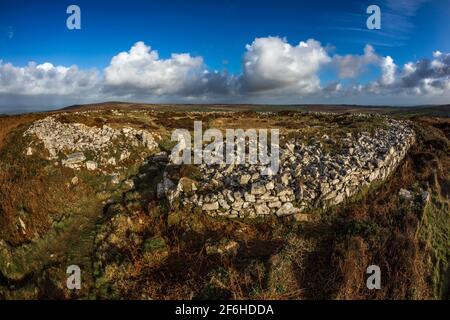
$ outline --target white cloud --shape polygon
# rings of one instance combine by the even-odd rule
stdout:
[[[396,71],[397,67],[393,59],[390,56],[384,57],[381,62],[381,67],[382,71],[381,82],[382,85],[387,86],[392,85],[396,80]]]
[[[301,42],[296,46],[292,46],[284,39],[277,37],[269,37],[265,38],[256,38],[252,44],[246,46],[246,52],[243,59],[243,75],[241,79],[242,90],[245,92],[261,92],[275,90],[281,91],[288,90],[294,91],[299,95],[317,92],[320,88],[320,80],[317,74],[322,65],[332,61],[325,50],[321,45],[320,42],[310,39],[305,42]]]
[[[407,62],[409,63],[404,64],[402,71],[402,76],[407,76],[413,73],[416,69],[415,65],[411,62]]]
[[[119,96],[132,96],[134,95],[147,97],[156,96],[184,95],[188,96],[201,94],[216,90],[221,93],[227,84],[223,74],[209,71],[204,64],[202,57],[193,57],[189,54],[185,53],[181,54],[172,54],[169,59],[161,59],[157,51],[146,45],[142,42],[136,42],[128,52],[122,52],[112,58],[110,65],[104,70],[104,82],[105,90]],[[217,81],[222,79],[222,83]]]
[[[437,50],[433,52],[433,56],[434,58],[438,58],[442,56],[442,52],[441,52],[438,50]]]
[[[233,75],[208,69],[202,57],[194,57],[187,53],[173,54],[167,59],[160,58],[158,52],[141,42],[137,42],[129,51],[118,53],[101,73],[95,70],[82,70],[75,66],[56,66],[48,62],[37,64],[32,62],[22,67],[0,61],[0,107],[25,105],[47,107],[112,100],[128,100],[152,102],[201,102],[304,103],[312,102],[319,103],[390,103],[410,101],[414,103],[443,101],[450,96],[450,54],[435,51],[432,59],[424,59],[404,64],[399,73],[392,57],[379,56],[371,45],[366,45],[363,55],[336,55],[331,58],[319,42],[312,39],[291,46],[286,39],[276,37],[256,38],[246,49],[242,60],[243,66],[242,73]],[[361,83],[358,78],[368,66],[376,66],[380,71],[380,77],[368,83]],[[322,86],[319,75],[328,64],[337,68],[337,76]],[[337,80],[354,78],[350,85]]]
[[[364,55],[356,55],[348,54],[344,56],[336,55],[333,58],[333,64],[337,69],[339,78],[344,79],[353,78],[357,78],[367,70],[369,66],[376,66],[380,68],[381,72],[381,78],[372,83],[368,86],[372,90],[381,86],[388,86],[393,84],[396,80],[396,73],[397,67],[392,57],[388,56],[385,57],[379,56],[371,45],[367,44],[364,49]]]
[[[136,42],[128,52],[122,52],[112,58],[110,65],[105,70],[105,85],[113,87],[120,90],[120,86],[126,91],[131,89],[136,90],[146,90],[153,94],[159,95],[177,92],[184,86],[188,78],[203,72],[203,59],[200,57],[192,57],[188,54],[172,54],[171,59],[160,59],[157,51],[153,50],[142,42]]]
[[[432,54],[435,59],[431,60],[427,59],[423,59],[413,62],[406,63],[403,68],[400,78],[400,84],[403,89],[416,94],[422,94],[441,95],[447,92],[450,86],[450,54],[446,53],[446,54],[436,51]]]
[[[370,45],[366,45],[364,49],[364,55],[355,55],[349,54],[344,56],[336,55],[333,57],[333,61],[338,70],[338,74],[341,79],[354,78],[361,75],[367,68],[370,65],[378,64],[380,62],[380,58],[375,52],[374,48]]]
[[[358,90],[354,87],[345,92],[349,98],[355,98],[359,95],[370,101],[387,101],[386,104],[392,104],[392,101],[399,101],[403,104],[414,104],[447,103],[450,98],[450,54],[442,53],[434,54],[435,59],[421,59],[415,62],[409,62],[403,65],[401,72],[397,73],[397,67],[390,55],[381,60],[380,67],[382,72],[381,77],[377,80],[369,83]]]
[[[61,66],[56,66],[47,62],[42,64],[38,64],[31,62],[25,67],[17,67],[9,63],[3,63],[0,59],[0,94],[14,94],[31,96],[40,95],[78,95],[84,92],[91,92],[98,85],[98,74],[95,70],[89,71],[81,70],[76,66],[67,67]]]

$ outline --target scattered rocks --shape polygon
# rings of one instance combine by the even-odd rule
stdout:
[[[297,215],[299,220],[306,219],[301,215],[306,208],[325,207],[341,203],[359,191],[361,187],[376,181],[385,179],[398,165],[415,139],[415,134],[408,122],[395,120],[385,117],[383,119],[385,126],[372,133],[347,134],[341,140],[342,152],[329,153],[324,150],[322,142],[313,140],[307,144],[300,138],[286,139],[280,147],[280,169],[272,175],[261,175],[262,166],[250,164],[236,165],[200,165],[197,181],[191,181],[187,184],[181,180],[173,182],[166,171],[156,189],[158,198],[167,197],[171,203],[177,199],[186,205],[194,205],[211,214],[232,217],[253,217],[270,215],[285,216]],[[84,167],[92,171],[119,165],[131,157],[134,148],[155,149],[157,146],[154,135],[146,131],[129,128],[114,129],[104,124],[101,128],[88,126],[78,123],[60,123],[56,116],[50,116],[34,123],[24,134],[36,136],[48,151],[50,159],[58,159],[63,156],[62,165],[76,169]],[[156,164],[167,163],[169,157],[167,153],[163,152],[151,157]],[[120,184],[118,175],[112,175],[111,184]],[[405,189],[400,196],[408,200],[411,196]],[[333,139],[323,134],[322,139],[327,143],[332,143]],[[130,188],[134,187],[133,180],[128,180],[123,183]],[[25,153],[36,154],[35,150],[30,151],[31,144]],[[87,154],[90,160],[86,161]]]
[[[421,189],[415,191],[411,191],[406,189],[400,189],[398,194],[400,198],[402,200],[412,204],[419,205],[420,207],[424,207],[431,199],[431,196],[429,192]]]
[[[110,165],[115,166],[116,164],[116,159],[113,157],[112,157],[107,160],[107,164]]]
[[[123,161],[129,158],[131,154],[131,149],[141,147],[151,150],[157,149],[158,145],[155,139],[159,137],[147,131],[130,128],[115,129],[103,124],[102,128],[88,126],[80,123],[63,123],[58,120],[58,116],[50,116],[33,123],[24,134],[24,136],[34,136],[39,140],[31,142],[31,144],[42,142],[49,155],[48,160],[55,160],[60,158],[62,153],[68,158],[62,160],[62,165],[75,169],[81,169],[81,163],[87,159],[83,156],[88,153],[95,155],[96,168],[91,170],[96,170],[103,166],[117,166],[116,157],[112,157],[110,153],[117,154],[117,159]],[[33,155],[33,150],[31,145],[27,147],[26,154]]]

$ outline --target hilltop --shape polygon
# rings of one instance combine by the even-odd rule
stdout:
[[[0,298],[41,298],[226,299],[260,298],[265,299],[407,299],[448,298],[449,282],[449,151],[450,121],[448,117],[450,106],[409,108],[345,106],[157,105],[111,102],[101,104],[74,106],[53,112],[1,117],[0,146]],[[280,129],[280,171],[272,177],[262,176],[256,165],[172,165],[168,159],[173,146],[170,136],[174,129],[194,130],[194,121],[201,121],[206,129]],[[365,286],[365,270],[369,264],[379,264],[383,273],[383,289],[369,292]],[[66,268],[73,263],[83,269],[83,287],[74,293],[65,287]]]

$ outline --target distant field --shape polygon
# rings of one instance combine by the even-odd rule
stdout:
[[[286,110],[299,111],[325,112],[342,113],[350,112],[355,113],[378,113],[385,114],[430,116],[445,117],[450,117],[450,105],[434,106],[393,107],[391,106],[369,106],[347,105],[261,105],[239,104],[232,105],[222,104],[195,105],[179,104],[145,104],[114,102],[104,102],[106,103],[83,105],[70,106],[62,109],[66,111],[97,110],[107,110],[112,108],[121,109],[146,109],[164,111],[197,112],[210,112],[217,111],[221,112],[232,111],[247,111],[266,112]]]

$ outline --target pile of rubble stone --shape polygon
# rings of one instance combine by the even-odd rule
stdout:
[[[415,133],[408,122],[394,120],[386,118],[386,129],[379,129],[374,134],[362,133],[354,137],[350,133],[342,142],[344,148],[341,153],[333,154],[324,152],[320,141],[307,146],[300,139],[292,139],[280,148],[280,168],[275,175],[265,176],[260,174],[261,167],[254,165],[200,165],[201,178],[194,182],[195,192],[184,190],[182,180],[177,184],[170,181],[166,175],[159,186],[160,194],[164,193],[171,200],[177,199],[185,205],[195,205],[212,216],[239,217],[254,217],[274,214],[280,216],[300,214],[309,208],[324,207],[338,204],[376,180],[384,180],[397,166],[415,141]]]
[[[152,150],[158,147],[156,140],[161,137],[146,131],[127,127],[115,129],[103,124],[102,128],[92,127],[79,123],[61,123],[56,116],[50,116],[33,123],[25,132],[23,136],[31,136],[39,139],[31,142],[26,151],[27,155],[32,155],[38,143],[43,143],[44,147],[48,152],[48,160],[56,160],[62,158],[61,164],[74,169],[78,169],[84,166],[89,170],[95,170],[100,166],[105,166],[109,165],[114,166],[118,163],[125,160],[131,155],[130,148],[144,147]],[[86,153],[94,154],[94,159],[86,162]]]

